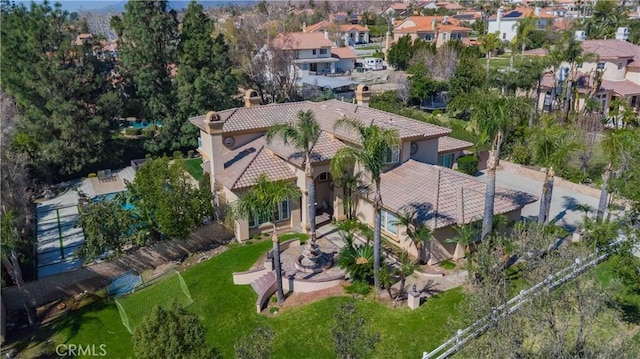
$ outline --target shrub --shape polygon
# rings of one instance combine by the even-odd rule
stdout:
[[[124,131],[125,135],[130,136],[137,136],[141,135],[142,131],[142,130],[138,128],[128,127],[129,128],[125,128]]]
[[[530,150],[523,142],[519,142],[515,144],[514,143],[511,153],[510,157],[513,162],[523,165],[529,165],[531,160]]]
[[[363,281],[357,280],[350,285],[345,287],[345,291],[350,294],[357,294],[365,296],[369,294],[371,291],[371,286],[367,283]]]
[[[97,174],[95,173],[89,173],[88,176],[89,178],[93,178],[97,177]]]
[[[270,309],[270,313],[274,314],[278,313],[279,309],[278,307],[271,307]]]
[[[155,129],[154,127],[150,127],[142,130],[142,135],[147,138],[150,138],[155,136]]]
[[[276,304],[278,300],[277,296],[275,295],[273,295],[270,299],[271,303]]]
[[[176,159],[182,159],[183,157],[183,153],[180,151],[174,151],[173,154],[173,158]]]
[[[433,116],[436,117],[442,114],[440,110],[434,110],[432,113]]]
[[[469,155],[465,156],[459,157],[457,161],[458,165],[458,171],[470,175],[475,175],[478,171],[479,159],[474,155]]]
[[[187,155],[188,158],[193,158],[194,150],[188,150]]]
[[[447,270],[451,270],[455,269],[456,265],[448,260],[446,260],[442,262],[441,261],[440,266],[443,268]]]
[[[249,240],[248,240],[244,242],[246,244],[244,245],[249,245],[253,244],[253,241]]]

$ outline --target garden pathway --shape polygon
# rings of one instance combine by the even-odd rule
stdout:
[[[227,228],[218,223],[211,223],[198,228],[187,241],[176,240],[161,242],[137,250],[131,254],[115,260],[102,262],[86,266],[74,271],[50,276],[36,281],[25,283],[24,288],[31,296],[37,307],[60,299],[78,295],[84,292],[94,292],[107,286],[113,279],[130,270],[141,272],[148,269],[152,269],[175,260],[181,260],[193,253],[208,250],[227,243],[234,236]],[[2,288],[2,297],[8,312],[19,310],[23,307],[24,299],[15,286]]]

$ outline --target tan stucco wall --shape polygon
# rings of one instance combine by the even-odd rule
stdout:
[[[628,66],[626,76],[625,78],[630,81],[640,85],[640,68],[629,68]]]
[[[210,160],[211,159],[212,149],[212,140],[210,135],[204,131],[200,130],[200,133],[201,145],[198,149],[198,151],[206,160]]]
[[[232,135],[223,135],[223,142],[224,144],[224,139],[228,137],[233,137],[233,142],[234,142],[232,146],[225,146],[226,150],[231,150],[235,149],[252,141],[260,137],[265,133],[262,132],[255,132],[257,133],[252,133]]]
[[[438,156],[438,139],[430,139],[432,140],[415,141],[418,146],[418,150],[414,155],[410,155],[410,158],[420,162],[431,164],[437,164]],[[408,147],[406,152],[407,154],[411,154]],[[409,147],[411,142],[408,142]],[[403,148],[404,150],[404,143]]]

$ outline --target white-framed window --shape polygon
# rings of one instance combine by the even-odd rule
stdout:
[[[327,49],[323,48],[321,48],[320,51],[320,55],[326,55],[327,53]]]
[[[618,63],[617,64],[618,70],[622,70],[623,68],[623,64],[624,63],[620,62]]]
[[[598,70],[604,70],[605,68],[605,63],[603,62],[598,62],[597,67]]]
[[[432,41],[432,34],[425,34],[424,36],[424,40],[428,41]]]
[[[284,200],[286,201],[280,202],[274,212],[275,222],[278,222],[290,219],[290,204],[288,200]],[[249,224],[249,228],[253,228],[257,227],[261,224],[269,222],[269,218],[258,218],[258,216],[254,214],[250,215],[248,220]]]
[[[447,33],[442,33],[442,39],[443,41],[447,41]]]
[[[579,63],[576,65],[577,69],[582,69],[583,65],[583,63]]]
[[[383,159],[383,162],[386,164],[396,163],[399,162],[400,149],[400,145],[394,145],[388,150]]]
[[[505,40],[506,40],[506,33],[502,33],[502,39]]]
[[[198,137],[198,148],[202,148],[202,138],[200,137]]]
[[[438,165],[439,165],[443,167],[452,168],[453,164],[454,155],[455,154],[451,153],[449,154],[439,155],[438,158]]]
[[[313,55],[316,55],[317,54],[317,50],[315,49],[313,49],[312,52]]]
[[[631,99],[630,103],[631,107],[638,107],[639,104],[638,97],[639,96],[635,95],[631,97]]]
[[[392,234],[397,235],[397,222],[398,218],[397,217],[394,213],[387,211],[383,209],[381,212],[381,228]]]
[[[318,181],[321,182],[325,182],[329,180],[329,173],[327,172],[322,172],[318,177]]]

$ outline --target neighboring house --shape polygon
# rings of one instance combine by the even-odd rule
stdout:
[[[391,17],[400,17],[408,15],[411,15],[407,13],[410,9],[409,3],[407,2],[393,2],[386,8],[382,11],[382,15],[384,16]]]
[[[473,146],[473,144],[466,141],[461,140],[446,136],[444,136],[439,138],[438,145],[438,160],[437,164],[443,167],[452,168],[455,163],[456,163],[458,158],[464,155],[464,150],[470,150]]]
[[[337,58],[339,61],[335,63],[336,72],[341,73],[349,73],[354,70],[357,57],[355,53],[351,48],[347,47],[335,47],[331,49],[331,54],[332,58]]]
[[[338,13],[334,13],[329,15],[329,21],[331,22],[346,23],[354,24],[359,24],[362,19],[362,15],[354,13],[350,14],[349,14],[345,12],[340,12]]]
[[[435,42],[437,48],[451,40],[461,40],[466,43],[470,43],[470,35],[473,29],[461,26],[460,20],[447,16],[411,16],[401,21],[397,22],[393,32],[394,36],[394,41],[398,41],[402,36],[409,35],[412,40],[421,39],[426,41]]]
[[[608,40],[590,40],[582,41],[583,52],[597,54],[597,60],[577,65],[575,77],[578,84],[578,110],[582,109],[585,103],[586,96],[592,89],[594,85],[593,75],[594,71],[602,71],[602,80],[599,88],[596,93],[595,98],[601,105],[602,111],[606,113],[611,102],[617,98],[623,98],[633,108],[640,109],[640,46],[618,39]],[[559,101],[558,97],[561,92],[560,69],[557,74],[549,73],[545,74],[541,83],[541,94],[539,100],[539,107],[544,110],[551,111],[554,101]],[[546,55],[546,51],[538,49],[525,52],[525,54],[542,56]],[[569,63],[563,63],[558,68],[569,68]]]
[[[309,228],[308,205],[316,205],[319,209],[317,221],[320,225],[333,219],[345,219],[345,191],[332,177],[329,169],[330,161],[342,147],[358,145],[359,138],[356,133],[333,125],[344,116],[360,121],[364,124],[397,129],[402,142],[385,156],[388,164],[382,177],[383,214],[382,233],[391,242],[415,255],[415,249],[406,235],[406,229],[398,226],[395,221],[399,215],[414,208],[419,208],[426,224],[434,230],[436,240],[431,246],[433,250],[432,263],[464,257],[464,248],[445,241],[455,235],[452,226],[481,219],[483,212],[486,184],[481,180],[437,165],[440,156],[460,151],[472,144],[446,137],[452,130],[368,107],[371,93],[367,85],[359,85],[356,91],[357,105],[334,100],[319,102],[296,102],[260,106],[260,98],[254,90],[248,90],[245,96],[245,107],[225,110],[191,118],[190,122],[200,129],[199,148],[204,160],[203,167],[212,176],[211,189],[220,205],[237,201],[263,172],[272,180],[289,180],[297,184],[303,193],[300,200],[282,202],[276,210],[277,227],[282,230],[294,229],[303,230]],[[279,123],[296,121],[298,111],[313,110],[322,132],[312,148],[311,160],[316,191],[316,198],[307,198],[304,155],[277,138],[269,145],[263,136],[272,125]],[[518,220],[523,206],[536,200],[534,196],[497,187],[495,201],[495,214],[505,214],[510,220]],[[240,242],[270,228],[259,218],[254,217],[236,221],[233,229]],[[355,194],[358,204],[357,215],[360,220],[372,226],[375,213],[367,182]]]
[[[299,32],[282,34],[274,40],[274,47],[282,50],[295,52],[294,63],[299,69],[302,75],[331,74],[336,73],[336,63],[341,60],[332,56],[332,50],[333,44],[329,39],[328,31],[311,33]]]
[[[490,16],[488,20],[488,33],[498,32],[500,39],[507,41],[513,40],[516,36],[518,21],[527,17],[534,17],[536,20],[536,26],[538,30],[543,30],[547,29],[553,25],[554,20],[557,16],[542,11],[542,9],[538,7],[533,8],[525,7],[517,7],[515,10],[505,11],[502,8],[498,9],[497,14]]]
[[[342,41],[342,44],[335,44],[335,46],[353,46],[359,44],[364,44],[369,43],[370,39],[369,30],[367,26],[364,26],[355,24],[342,24],[332,23],[326,20],[325,20],[313,25],[307,26],[303,24],[303,32],[313,33],[318,32],[331,31],[335,30],[339,31],[339,36]]]

